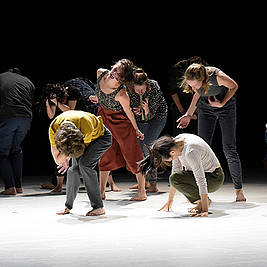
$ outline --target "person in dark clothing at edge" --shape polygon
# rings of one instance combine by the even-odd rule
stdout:
[[[171,127],[172,135],[175,136],[184,132],[195,134],[197,134],[197,111],[193,114],[191,122],[189,126],[185,130],[177,128],[177,122],[176,124],[177,119],[186,113],[186,111],[190,105],[192,100],[192,94],[186,93],[182,91],[184,90],[180,87],[183,80],[186,69],[193,63],[198,63],[207,66],[208,64],[204,58],[197,56],[192,56],[187,59],[183,59],[172,65],[168,73],[168,85],[169,93],[172,99],[172,103],[170,105],[170,113],[172,125]]]
[[[0,74],[0,175],[3,179],[5,188],[6,189],[0,192],[1,195],[15,195],[23,192],[22,185],[23,159],[23,153],[21,145],[31,127],[32,117],[32,109],[35,87],[28,77],[23,76],[18,68],[11,68],[5,72]]]
[[[80,110],[89,112],[96,115],[97,111],[97,105],[91,102],[89,98],[90,95],[94,95],[93,83],[89,79],[81,77],[79,77],[67,81],[62,84],[58,83],[53,84],[47,83],[44,89],[44,94],[42,97],[45,102],[45,107],[47,115],[50,119],[54,119],[57,116],[63,112],[70,110]],[[66,179],[66,174],[64,175],[58,172],[56,165],[55,167],[55,172],[51,179],[51,183],[42,183],[40,188],[47,189],[52,189],[52,193],[58,193],[62,192],[62,188],[64,179]],[[86,96],[82,93],[86,91],[87,99],[85,99]]]

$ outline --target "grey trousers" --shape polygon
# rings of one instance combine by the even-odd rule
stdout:
[[[84,154],[79,158],[72,158],[72,166],[68,169],[67,173],[66,192],[66,199],[65,206],[69,209],[73,209],[73,204],[78,192],[80,185],[80,177],[84,181],[87,193],[91,205],[93,209],[102,208],[103,204],[99,185],[97,172],[95,169],[99,160],[106,150],[111,146],[112,142],[112,135],[110,131],[105,127],[104,135],[91,142],[85,150]]]

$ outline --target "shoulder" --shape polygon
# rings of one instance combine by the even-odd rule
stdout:
[[[97,78],[101,75],[103,74],[101,73],[108,71],[108,70],[103,68],[99,68],[97,71]]]
[[[121,102],[125,102],[127,101],[128,103],[129,99],[129,96],[125,87],[123,88],[119,91],[115,97],[115,100]]]
[[[157,81],[155,80],[149,80],[149,82],[150,86],[155,88],[159,88],[159,85]]]
[[[127,91],[125,87],[124,87],[117,93],[117,97],[122,97],[120,98],[128,97],[128,95]]]

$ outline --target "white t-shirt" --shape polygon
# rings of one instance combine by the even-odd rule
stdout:
[[[184,133],[179,135],[175,137],[175,140],[182,138],[184,139],[184,147],[182,151],[182,155],[176,158],[172,162],[172,174],[181,171],[183,168],[187,171],[192,171],[196,180],[197,186],[198,184],[200,194],[208,194],[207,186],[207,182],[205,176],[205,172],[212,173],[216,168],[220,167],[220,163],[215,154],[208,144],[204,140],[198,136],[191,134]]]

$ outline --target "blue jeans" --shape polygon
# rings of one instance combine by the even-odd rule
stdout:
[[[138,127],[140,131],[144,134],[144,140],[141,140],[139,139],[140,146],[144,156],[145,158],[148,154],[148,152],[145,146],[145,145],[150,146],[152,145],[155,140],[159,137],[166,124],[167,120],[167,118],[163,118],[165,119],[153,119],[149,121],[145,122],[137,122]],[[148,180],[153,183],[154,182],[156,182],[156,179],[149,177],[147,177]],[[155,174],[155,178],[157,175],[158,174]]]
[[[236,146],[236,107],[235,102],[227,107],[212,109],[198,108],[198,135],[206,141],[211,146],[213,136],[217,121],[219,122],[220,127],[222,135],[223,151],[227,161],[230,173],[235,189],[242,189],[242,174],[240,158],[239,157]]]
[[[15,117],[0,122],[0,176],[4,179],[5,189],[9,189],[11,187],[22,188],[22,178],[23,158],[23,154],[21,144],[30,129],[31,125],[31,118]]]

